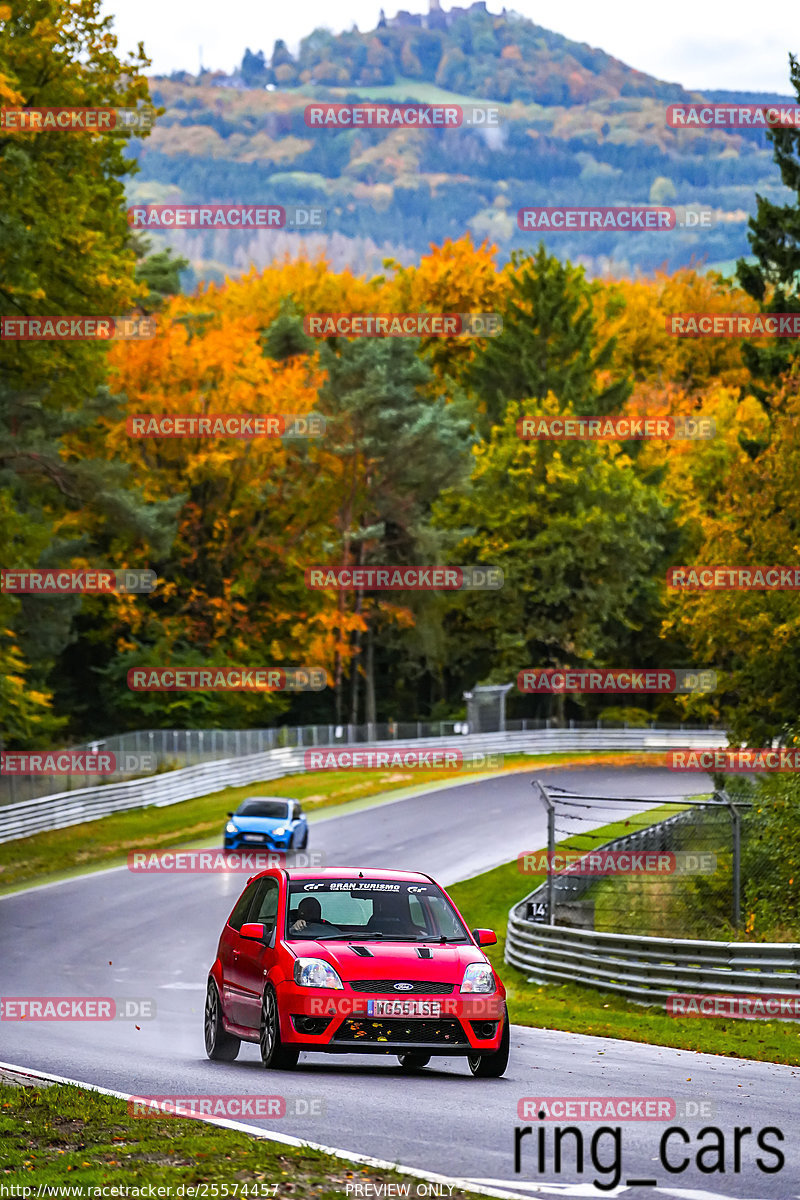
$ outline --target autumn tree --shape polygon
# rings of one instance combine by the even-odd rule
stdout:
[[[440,389],[431,399],[432,367],[419,357],[417,339],[390,339],[380,340],[340,340],[321,355],[328,376],[320,392],[320,405],[328,418],[327,447],[342,464],[342,497],[333,517],[339,562],[357,565],[430,561],[423,556],[435,552],[433,532],[426,528],[430,506],[442,487],[457,480],[466,468],[472,413],[463,395],[450,398]],[[367,639],[365,672],[368,720],[375,720],[374,657],[376,633],[380,626],[410,624],[409,613],[421,606],[414,597],[406,608],[356,592],[355,611],[363,620]],[[357,720],[359,663],[352,673],[351,721]],[[342,656],[336,665],[337,721],[342,720]],[[361,628],[353,633],[354,657],[361,651]],[[345,611],[346,597],[339,592],[340,610]]]
[[[586,282],[583,269],[559,262],[541,244],[534,258],[515,252],[508,270],[511,285],[502,311],[503,323],[502,334],[486,339],[467,372],[467,382],[480,398],[488,425],[503,422],[507,402],[527,399],[542,400],[552,391],[562,405],[580,414],[604,414],[621,408],[630,393],[630,383],[623,377],[600,382],[600,374],[611,362],[614,349],[613,338],[600,342],[593,302],[598,286]]]
[[[516,420],[533,406],[510,401],[504,419],[474,451],[473,471],[467,487],[446,489],[434,507],[435,523],[457,534],[449,561],[500,566],[506,579],[501,591],[464,593],[453,599],[449,625],[449,661],[459,663],[469,682],[508,682],[526,667],[641,664],[640,640],[658,606],[658,570],[669,561],[671,514],[654,489],[641,482],[629,457],[611,442],[525,442],[517,435]],[[534,411],[548,413],[568,411],[550,394]]]
[[[766,136],[771,143],[784,186],[796,195],[785,204],[776,204],[757,193],[757,214],[749,219],[748,239],[757,261],[752,264],[741,258],[737,263],[737,275],[745,291],[767,312],[800,313],[800,293],[798,286],[800,269],[800,129],[785,126],[768,130]],[[797,350],[792,338],[769,338],[766,345],[747,342],[742,346],[745,360],[758,384],[759,399],[765,399],[771,387],[797,358]],[[789,54],[790,81],[796,95],[800,100],[800,62]]]
[[[119,556],[114,565],[125,565],[125,554],[146,555],[150,547],[169,544],[173,505],[144,505],[123,462],[109,460],[100,441],[99,421],[119,411],[119,402],[105,386],[106,349],[101,343],[84,341],[5,341],[0,359],[0,495],[3,511],[20,533],[12,540],[10,566],[109,564],[106,555],[114,546]],[[127,133],[4,130],[0,142],[0,253],[4,266],[0,289],[0,316],[75,315],[125,315],[140,293],[133,277],[136,257],[124,211],[124,178],[135,166],[126,153]],[[100,17],[100,0],[79,0],[67,6],[52,0],[30,0],[0,6],[0,100],[6,107],[136,107],[150,98],[144,70],[150,63],[142,51],[119,59],[109,17]],[[58,686],[58,660],[75,636],[75,622],[84,605],[79,597],[33,598],[3,602],[5,653],[13,659],[4,686],[21,720],[10,717],[4,736],[29,743],[49,737],[53,730],[48,697]],[[32,720],[38,702],[42,723]]]

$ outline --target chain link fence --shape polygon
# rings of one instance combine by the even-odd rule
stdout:
[[[520,869],[548,875],[545,883],[528,897],[525,917],[536,922],[607,933],[698,938],[724,936],[741,925],[743,839],[746,845],[748,799],[717,792],[693,799],[657,797],[658,807],[620,817],[620,835],[610,840],[607,832],[597,831],[596,807],[615,803],[614,798],[576,794],[533,781],[548,813],[548,847],[545,855],[529,855]],[[630,798],[619,798],[621,804],[630,805]],[[752,858],[745,853],[749,868]]]
[[[112,774],[28,775],[0,774],[0,805],[17,803],[50,795],[126,780],[212,761],[226,760],[286,747],[306,747],[372,743],[391,740],[404,741],[427,738],[457,737],[482,731],[465,721],[405,721],[350,725],[320,724],[296,727],[284,726],[261,729],[227,730],[195,730],[154,729],[134,731],[63,748],[70,751],[106,752],[115,754],[120,768]],[[555,719],[537,719],[505,720],[505,732],[519,732],[555,729],[559,727]],[[629,728],[624,722],[598,720],[585,722],[569,721],[569,729]],[[141,769],[130,764],[126,771],[126,756],[133,757],[145,754],[154,758],[155,766]],[[709,727],[658,722],[644,728],[703,730]],[[59,750],[41,752],[59,754]]]

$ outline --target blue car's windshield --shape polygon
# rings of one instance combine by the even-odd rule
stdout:
[[[278,819],[287,819],[289,814],[289,807],[287,801],[275,800],[245,800],[236,811],[236,816],[260,817]]]
[[[447,896],[432,882],[416,883],[400,880],[351,879],[347,880],[327,879],[323,881],[290,880],[289,888],[286,936],[291,940],[331,939],[362,940],[455,941],[466,942],[468,934]]]

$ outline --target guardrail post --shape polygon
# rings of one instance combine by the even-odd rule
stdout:
[[[719,795],[728,808],[731,814],[733,849],[732,876],[733,895],[732,904],[732,921],[735,928],[740,928],[741,924],[741,816],[725,790],[722,790]]]
[[[538,779],[533,779],[532,785],[538,792],[546,807],[547,813],[547,864],[548,868],[547,879],[548,924],[552,926],[555,922],[554,917],[554,879],[552,868],[553,857],[555,846],[555,806],[548,796],[546,790]]]

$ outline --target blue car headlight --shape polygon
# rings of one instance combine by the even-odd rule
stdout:
[[[225,828],[225,832],[229,834],[233,834],[238,833],[238,827],[232,822],[228,822]]]
[[[288,826],[279,826],[272,831],[274,837],[281,837],[289,832]]]

